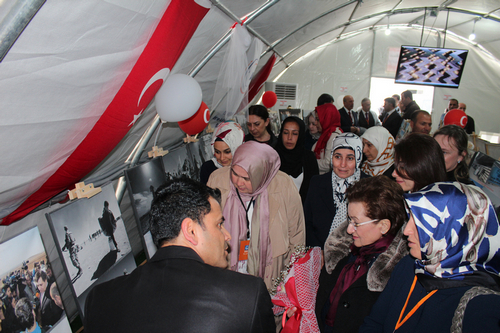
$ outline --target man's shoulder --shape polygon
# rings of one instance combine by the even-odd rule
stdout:
[[[399,113],[394,110],[390,116],[389,118],[394,119],[402,119],[402,118]]]
[[[97,292],[106,291],[111,293],[115,290],[121,290],[121,292],[130,289],[140,289],[141,283],[149,288],[153,284],[160,284],[168,282],[168,280],[187,279],[191,281],[200,280],[200,283],[206,283],[226,285],[249,286],[257,286],[262,279],[250,275],[246,275],[225,269],[220,268],[205,264],[193,250],[179,246],[170,246],[166,248],[160,248],[154,256],[145,264],[137,268],[130,274],[126,276],[121,276],[109,281],[96,286]]]

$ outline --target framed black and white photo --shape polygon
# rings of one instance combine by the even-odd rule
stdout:
[[[185,175],[191,178],[195,171],[193,163],[189,155],[187,145],[183,145],[178,148],[168,151],[170,152],[162,157],[164,167],[167,178],[168,179],[179,177],[182,175]]]
[[[168,180],[165,173],[161,156],[145,163],[129,169],[124,172],[126,178],[127,188],[132,205],[133,210],[140,232],[142,235],[141,239],[148,259],[152,257],[157,250],[152,238],[149,226],[150,215],[149,214],[155,191]]]
[[[41,239],[38,227],[34,227],[0,244],[0,268],[1,304],[0,310],[2,317],[1,325],[2,331],[13,332],[37,329],[37,325],[43,332],[71,332],[70,326],[64,310],[64,307],[56,281],[48,261],[47,255]],[[34,315],[35,322],[32,327],[23,327],[16,317],[15,310],[16,306],[26,315],[29,323],[29,309],[33,310],[33,314],[40,313],[39,317]]]
[[[79,199],[66,205],[60,209],[46,214],[53,237],[67,276],[75,296],[78,298],[94,284],[102,276],[132,251],[112,185],[110,184],[102,187],[102,191],[89,199],[85,198]],[[118,271],[115,276],[121,275],[122,272]]]

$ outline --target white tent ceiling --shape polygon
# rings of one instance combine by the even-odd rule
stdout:
[[[0,217],[7,216],[42,185],[76,149],[112,101],[148,42],[167,6],[183,2],[176,0],[89,0],[81,2],[52,0],[45,3],[21,35],[0,65],[1,137]],[[231,25],[242,20],[251,33],[262,39],[267,46],[259,65],[264,64],[274,50],[277,60],[270,79],[275,77],[301,57],[322,45],[343,39],[358,31],[405,25],[421,30],[422,25],[439,33],[440,42],[445,42],[445,34],[462,36],[465,40],[472,31],[475,22],[476,43],[492,55],[492,62],[500,58],[500,3],[495,0],[470,1],[466,0],[422,0],[417,2],[408,0],[332,0],[311,1],[287,0],[255,1],[239,0],[212,0],[210,9],[201,22],[171,73],[184,73],[193,75],[202,87],[204,101],[211,107],[213,92],[222,61]],[[127,166],[127,159],[155,115],[154,101],[146,109],[117,146],[86,178],[97,183],[118,178]],[[166,124],[161,131],[158,145],[168,148],[180,143],[183,134],[175,124]],[[150,149],[154,140],[150,139],[146,151]],[[5,7],[0,5],[0,18]]]

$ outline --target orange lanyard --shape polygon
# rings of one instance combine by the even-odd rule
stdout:
[[[416,311],[423,303],[435,293],[438,291],[434,290],[428,294],[415,305],[402,321],[401,320],[402,317],[406,309],[408,302],[416,284],[417,280],[417,276],[415,274],[415,277],[409,293],[407,299],[403,308],[401,312],[398,320],[395,327],[395,331],[399,329]]]

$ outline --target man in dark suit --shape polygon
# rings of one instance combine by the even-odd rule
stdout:
[[[395,139],[400,128],[402,121],[401,117],[395,109],[395,99],[391,97],[384,99],[384,110],[386,114],[385,118],[383,119],[382,126],[386,128],[391,134]]]
[[[149,262],[133,271],[130,275],[120,277],[97,286],[91,290],[87,298],[85,308],[85,333],[106,332],[156,332],[160,331],[179,332],[276,332],[270,297],[262,279],[227,270],[227,258],[230,235],[223,225],[224,221],[220,205],[220,191],[212,189],[193,180],[182,178],[171,180],[157,190],[157,198],[152,202],[150,228],[155,243],[159,249]]]
[[[357,113],[353,110],[354,102],[354,98],[350,95],[346,95],[343,99],[343,108],[339,109],[339,111],[341,118],[341,128],[343,132],[350,132],[354,133],[358,135],[360,134],[360,130],[358,126],[358,122]]]
[[[44,271],[40,271],[35,274],[35,279],[37,287],[40,293],[40,306],[38,310],[38,316],[39,322],[41,327],[46,327],[54,325],[61,317],[63,310],[57,306],[50,296],[50,290],[48,284],[48,277]]]
[[[369,128],[374,126],[381,125],[381,124],[375,112],[371,111],[371,103],[370,99],[366,97],[362,99],[361,104],[361,110],[358,111],[358,124],[360,128],[368,129]]]

